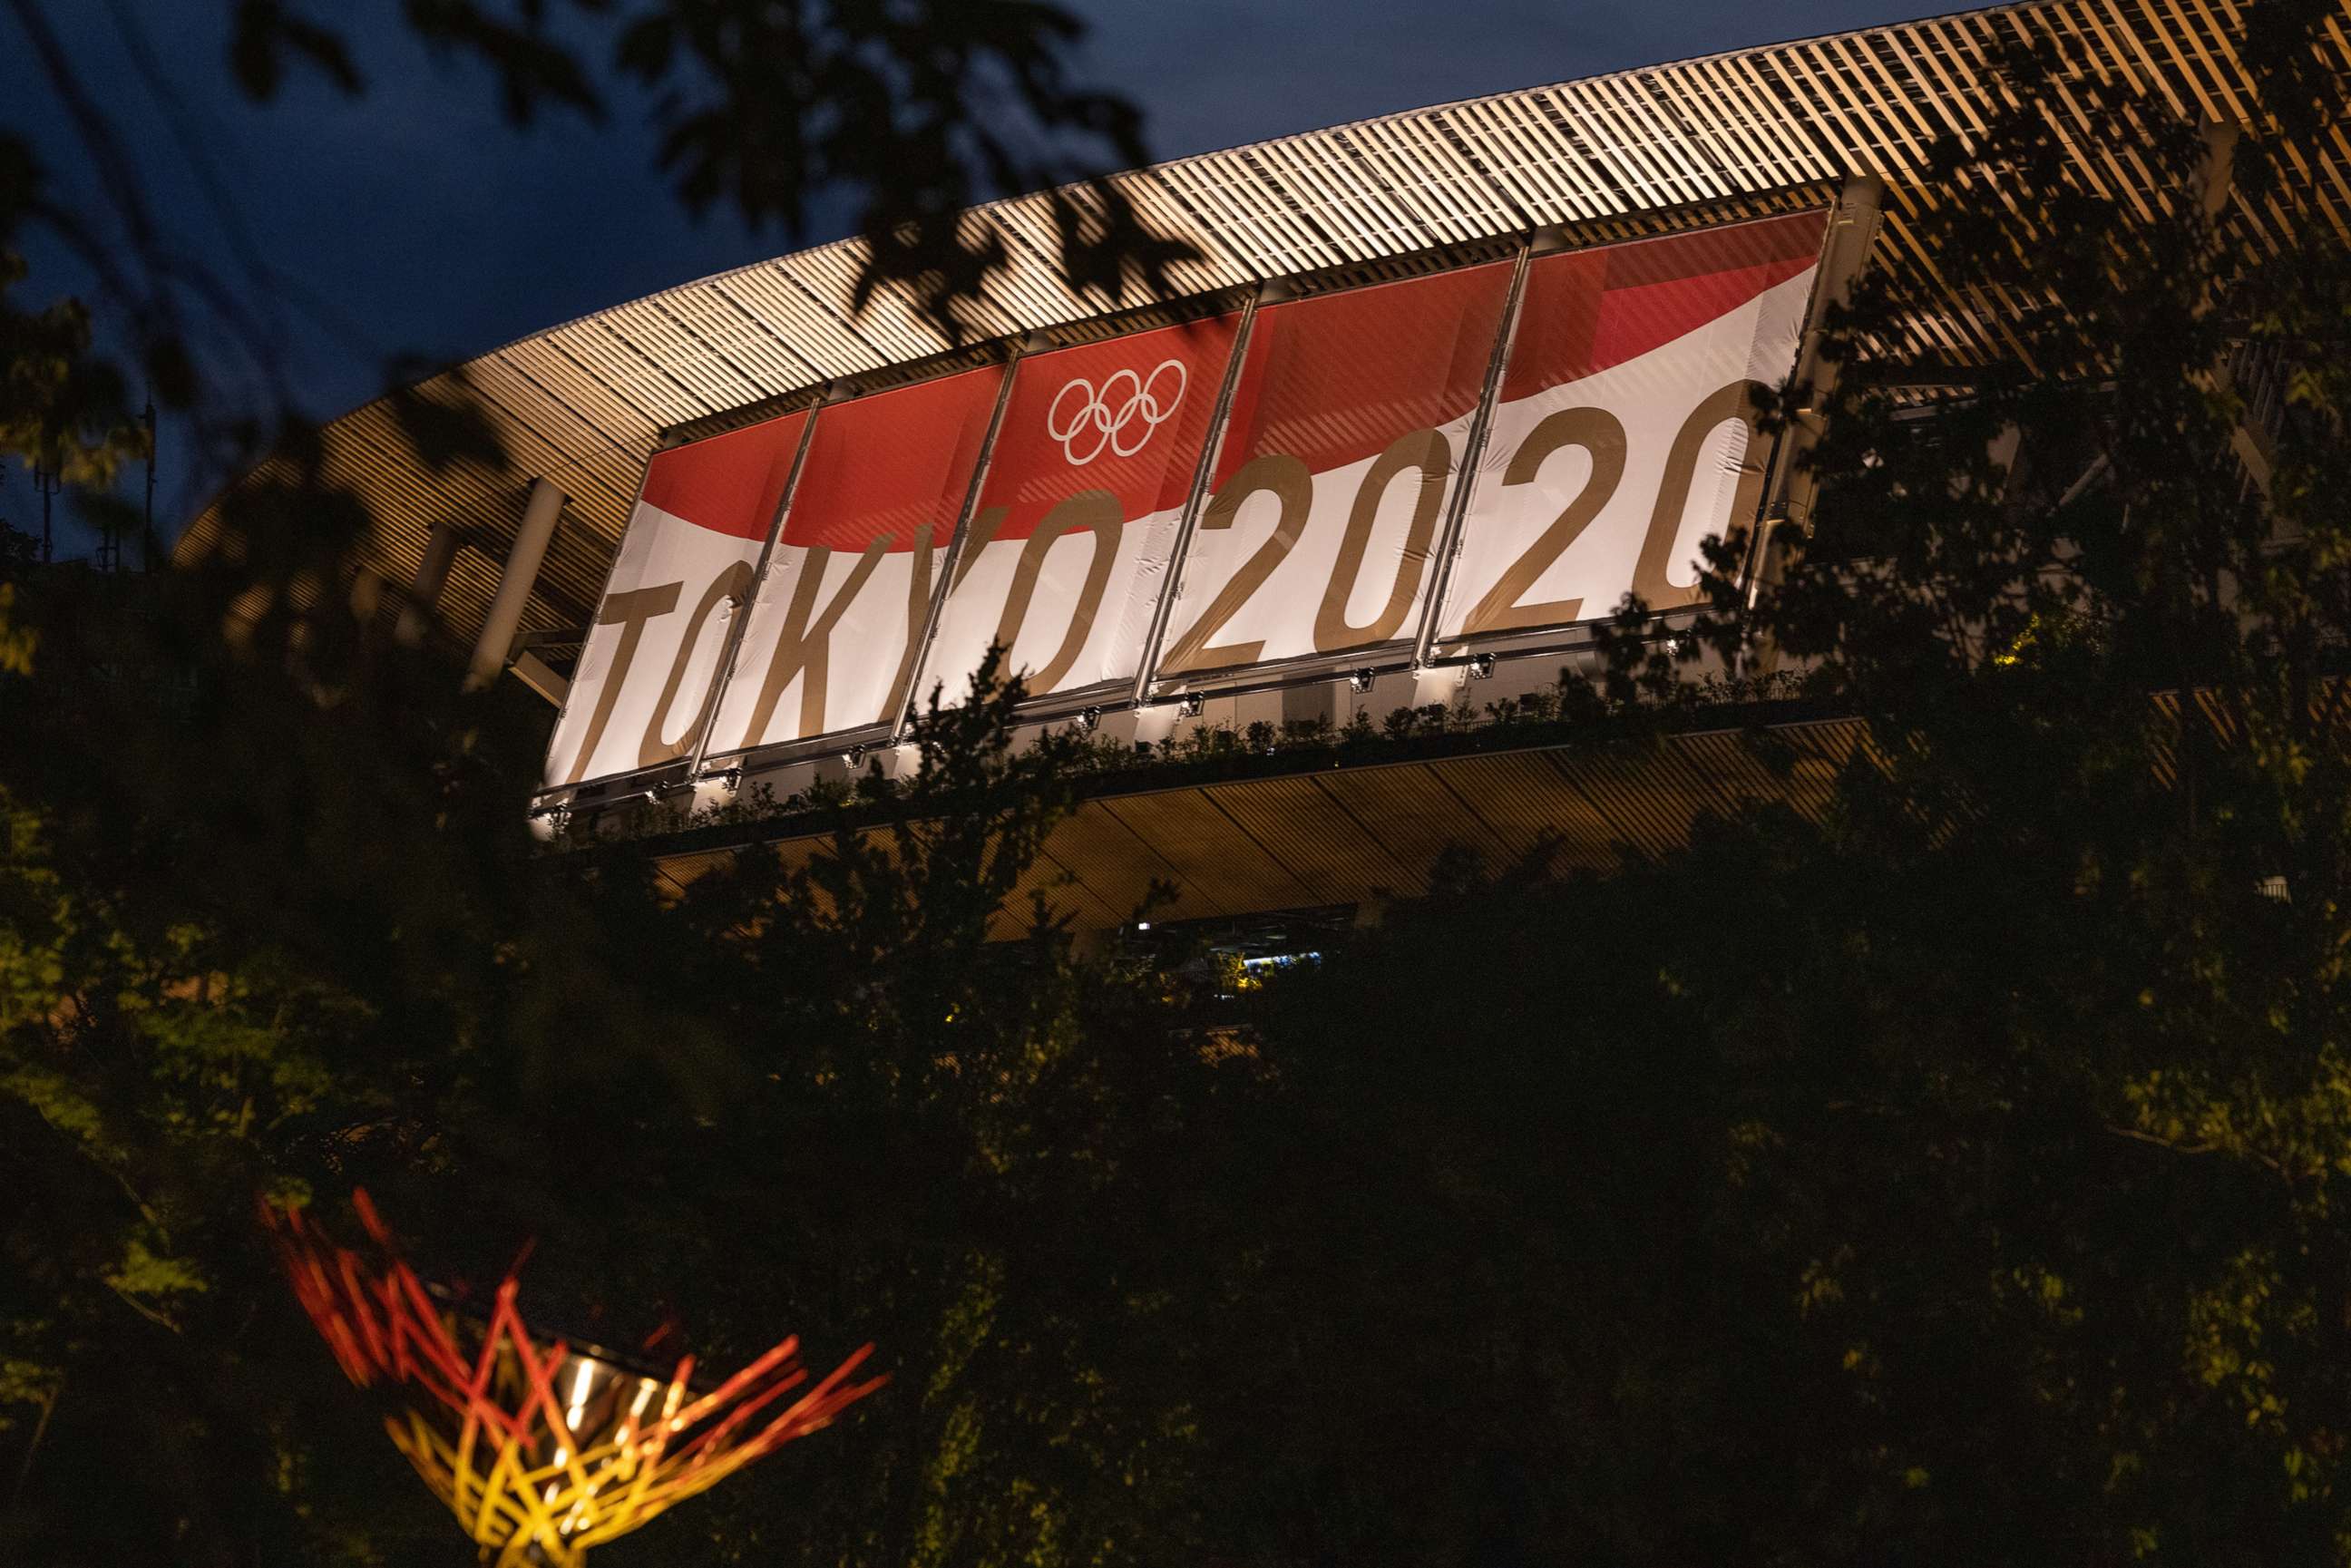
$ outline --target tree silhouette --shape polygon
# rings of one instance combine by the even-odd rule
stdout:
[[[611,1552],[611,1562],[1453,1563],[2342,1563],[2351,1260],[2332,1188],[2351,1163],[2345,1007],[2351,804],[2342,661],[2351,632],[2350,265],[2320,215],[2303,150],[2341,110],[2309,42],[2340,7],[2272,0],[2242,9],[2260,110],[2233,141],[2025,56],[1972,140],[1934,152],[1941,202],[1913,218],[1949,298],[2010,301],[2011,361],[1959,368],[1908,352],[1892,326],[1917,278],[1867,277],[1834,321],[1813,532],[1773,531],[1768,593],[1750,611],[1736,591],[1753,538],[1723,540],[1699,639],[1661,643],[1635,603],[1615,622],[1609,689],[1562,706],[1572,724],[1617,701],[1617,735],[1694,701],[1692,660],[1769,665],[1868,731],[1825,800],[1702,820],[1687,849],[1582,878],[1461,871],[1258,989],[1226,997],[1180,954],[1089,953],[1045,920],[1007,938],[1005,903],[1083,781],[1075,742],[1012,746],[1013,685],[925,714],[911,783],[860,782],[813,858],[755,843],[678,889],[626,843],[541,855],[522,830],[544,720],[510,692],[461,698],[445,656],[366,636],[336,586],[361,513],[297,477],[246,501],[247,553],[146,586],[8,564],[0,610],[0,1449],[11,1457],[0,1555],[25,1563],[422,1561],[454,1545],[272,1280],[250,1199],[379,1192],[425,1270],[456,1287],[497,1280],[531,1236],[533,1299],[575,1303],[580,1335],[634,1343],[674,1318],[721,1361],[756,1354],[778,1321],[807,1326],[814,1362],[872,1337],[893,1379],[841,1424]],[[0,381],[19,428],[103,458],[108,384],[74,319],[7,319],[45,375]],[[461,5],[417,10],[454,47],[484,52],[519,109],[577,111],[544,37]],[[365,69],[287,7],[250,5],[247,81]],[[632,69],[676,68],[726,37],[717,3],[652,6],[670,41],[632,34]],[[825,166],[760,124],[757,198],[781,207]],[[691,193],[727,200],[747,164],[684,133],[674,143]],[[2092,200],[2066,171],[2103,149],[2147,172],[2139,202]],[[677,99],[678,128],[765,78],[755,57]],[[1027,11],[941,22],[967,52]]]

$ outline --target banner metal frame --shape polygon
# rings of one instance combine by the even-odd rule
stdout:
[[[731,684],[751,617],[765,590],[773,558],[790,512],[797,488],[822,413],[833,402],[832,383],[828,383],[825,394],[807,410],[807,417],[749,583],[729,632],[719,666],[705,695],[705,713],[693,749],[687,778],[689,784],[701,782],[724,695]]]
[[[1424,600],[1419,624],[1416,630],[1412,668],[1417,670],[1430,665],[1432,647],[1451,588],[1454,563],[1460,551],[1468,508],[1476,489],[1503,377],[1516,341],[1525,289],[1537,244],[1531,234],[1520,246],[1506,301],[1502,321],[1489,361],[1475,418],[1467,438],[1458,480],[1449,499],[1436,556],[1435,578]]]
[[[707,769],[714,759],[725,764],[712,772],[739,769],[746,774],[767,767],[789,765],[836,754],[849,754],[894,741],[896,730],[893,717],[887,713],[867,723],[808,737],[706,752],[702,764]],[[830,400],[823,407],[838,406],[953,376],[994,369],[1004,375],[1004,382],[997,390],[987,431],[983,436],[980,461],[984,463],[1001,413],[1011,369],[1019,356],[1017,343],[1004,360],[948,370],[937,377],[884,386],[848,397]],[[939,602],[935,586],[924,618],[925,635]],[[774,540],[778,547],[787,517],[779,517]],[[970,491],[961,504],[967,508]],[[952,536],[948,546],[937,548],[952,550]]]
[[[1856,171],[1845,178],[1834,203],[1827,208],[1819,259],[1794,361],[1783,386],[1806,397],[1807,406],[1794,411],[1776,436],[1738,591],[1741,615],[1753,612],[1767,578],[1772,538],[1781,524],[1791,523],[1809,536],[1812,496],[1795,497],[1799,464],[1820,437],[1825,421],[1815,405],[1834,388],[1837,368],[1820,355],[1828,308],[1844,301],[1867,267],[1883,219],[1886,183],[1876,173]]]
[[[600,586],[581,643],[581,661],[600,622],[598,618],[608,597],[622,555],[629,528],[634,523],[636,508],[642,506],[652,463],[667,446],[657,446],[640,465],[636,493]],[[628,779],[632,775],[626,772],[591,779],[582,779],[561,784],[543,784],[532,793],[529,812],[535,816],[566,808],[582,789]],[[578,664],[576,661],[549,735],[549,747],[550,754],[556,737],[562,734],[564,722],[569,712],[572,695],[578,688]],[[547,758],[541,760],[542,779],[546,771]]]
[[[1079,686],[1028,696],[1016,710],[1016,723],[1045,725],[1079,716],[1090,710],[1123,709],[1133,706],[1138,679],[1148,672],[1169,602],[1165,585],[1154,600],[1153,614],[1139,649],[1135,676],[1113,675]],[[1204,431],[1203,453],[1186,493],[1168,560],[1171,576],[1184,539],[1185,517],[1196,502],[1210,460],[1207,455],[1227,410],[1228,400],[1258,300],[1254,288],[1248,298],[1227,309],[1210,310],[1188,321],[1165,324],[1181,327],[1238,315],[1227,366],[1219,374],[1219,393]],[[978,474],[956,535],[956,553],[944,580],[950,597],[987,477],[991,474],[999,429],[992,432],[985,466]],[[1165,326],[1144,326],[1109,338],[1026,348],[1017,361],[1008,361],[1008,371],[1016,371],[1031,359],[1043,358],[1065,349],[1093,346],[1161,329]],[[939,600],[908,701],[909,722],[918,704],[924,676],[931,675],[931,657],[947,599]]]
[[[1454,669],[1484,656],[1523,657],[1582,651],[1593,643],[1592,628],[1611,619],[1609,614],[1586,615],[1553,625],[1520,628],[1477,636],[1445,638],[1441,631],[1443,605],[1432,605],[1426,627],[1426,653],[1418,667]],[[1690,235],[1719,231],[1818,212],[1825,219],[1795,357],[1781,385],[1792,386],[1809,346],[1816,335],[1829,267],[1829,250],[1844,197],[1832,204],[1679,231]],[[1775,479],[1787,433],[1775,433],[1764,455],[1763,480],[1754,517],[1747,519],[1756,539],[1766,536],[1780,479]],[[1676,635],[1692,620],[1703,605],[1682,605],[1650,611],[1643,640]],[[1638,245],[1674,235],[1656,235],[1583,246],[1568,245],[1541,252],[1530,259]],[[1752,538],[1739,578],[1741,604],[1749,603],[1758,549]],[[1464,530],[1472,497],[1461,498]],[[1488,416],[1499,403],[1499,377]]]
[[[1337,653],[1311,653],[1225,668],[1163,675],[1157,667],[1176,601],[1182,596],[1183,578],[1213,462],[1201,471],[1202,492],[1188,513],[1165,603],[1160,634],[1138,684],[1138,707],[1192,695],[1235,695],[1279,687],[1309,685],[1322,677],[1368,671],[1382,673],[1417,667],[1416,651],[1431,606],[1435,582],[1425,582],[1418,597],[1420,620],[1412,630],[1376,644]],[[1465,461],[1448,481],[1458,479],[1430,549],[1431,579],[1441,562],[1452,512],[1473,474],[1468,453],[1488,413],[1496,386],[1495,358],[1515,329],[1516,295],[1525,272],[1530,241],[1523,238],[1508,264],[1513,268],[1496,328],[1496,340],[1464,440]],[[1367,280],[1297,298],[1312,299],[1372,288],[1393,287],[1505,263],[1499,257],[1465,262],[1402,278]],[[1235,382],[1221,402],[1214,455],[1220,456],[1229,426],[1230,393],[1237,389],[1242,355],[1235,355]],[[1259,294],[1280,287],[1282,280],[1269,280]]]
[[[895,716],[886,718],[889,745],[900,745],[910,731],[940,620],[995,454],[1018,371],[1028,354],[1028,338],[1014,341],[1001,366],[1002,379],[977,457],[946,544],[937,582],[934,583],[918,646],[909,650],[906,689],[898,695]],[[910,626],[910,641],[915,636]]]
[[[1144,639],[1127,705],[1139,709],[1146,705],[1175,606],[1182,595],[1182,575],[1199,515],[1228,432],[1232,406],[1252,340],[1259,308],[1274,284],[1269,279],[1253,287],[1242,306],[1226,371],[1204,435],[1201,452],[1170,550],[1166,576]]]

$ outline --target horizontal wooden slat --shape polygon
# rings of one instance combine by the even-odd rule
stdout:
[[[2052,126],[2074,141],[2082,187],[2146,213],[2166,197],[2136,156],[2090,146],[2086,90],[2111,83],[2155,115],[2242,119],[2252,111],[2252,82],[2237,47],[2244,0],[2038,0],[1451,103],[1174,162],[1115,178],[1146,219],[1191,241],[1202,254],[1172,272],[1176,288],[1197,296],[1301,272],[1365,265],[1511,238],[1536,225],[1562,225],[1587,240],[1633,237],[1779,207],[1857,172],[1886,175],[1891,189],[1872,265],[1894,270],[1914,305],[1890,346],[1972,365],[2020,351],[2009,323],[2042,301],[1956,292],[1918,242],[1916,221],[1940,202],[2011,201],[1993,172],[1970,171],[1958,190],[1927,190],[1918,176],[1936,137],[1980,135],[2001,95],[1992,63],[2010,46],[2045,46],[2080,77],[2048,106]],[[906,290],[885,287],[860,312],[853,304],[862,246],[845,240],[632,301],[507,346],[466,366],[516,465],[505,476],[462,465],[435,474],[408,446],[382,402],[360,409],[327,429],[328,473],[360,491],[376,516],[366,565],[392,582],[412,579],[434,522],[455,520],[496,537],[519,490],[542,474],[565,486],[574,523],[552,564],[560,595],[590,593],[623,527],[637,475],[664,434],[825,383],[931,359],[947,347]],[[1065,285],[1050,194],[1025,194],[973,211],[968,235],[1002,238],[1011,263],[966,319],[983,338],[1073,327],[1120,308]],[[2275,252],[2295,224],[2319,220],[2351,232],[2351,132],[2339,119],[2315,145],[2293,153],[2307,204],[2234,203],[2226,222],[2256,248]],[[471,567],[453,575],[444,612],[454,634],[469,637],[489,595]],[[2351,0],[2339,0],[2319,47],[2332,68],[2351,81]],[[182,552],[201,555],[219,532],[210,509],[183,535]],[[1061,194],[1084,211],[1097,199],[1082,187]]]

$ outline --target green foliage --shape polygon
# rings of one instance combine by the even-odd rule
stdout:
[[[1656,701],[1633,695],[1611,699],[1573,670],[1562,670],[1555,685],[1474,706],[1466,692],[1453,703],[1395,707],[1375,726],[1368,710],[1357,710],[1343,726],[1320,716],[1247,725],[1194,722],[1157,743],[1132,742],[1088,733],[1081,725],[1019,737],[1050,758],[1055,777],[1079,794],[1143,789],[1476,751],[1651,737],[1683,726],[1760,725],[1804,700],[1809,682],[1792,670],[1732,677],[1711,672],[1677,684]],[[762,783],[708,805],[649,801],[625,821],[610,814],[595,824],[598,843],[621,836],[730,844],[737,835],[725,831],[765,823],[783,834],[807,834],[844,810],[859,822],[881,819],[880,803],[903,798],[899,781],[872,766],[853,778],[820,777],[786,798]],[[586,846],[565,819],[552,839],[559,853]]]
[[[37,644],[37,637],[28,630],[16,628],[10,622],[15,601],[14,584],[0,583],[0,675],[28,675],[32,674],[34,653]]]

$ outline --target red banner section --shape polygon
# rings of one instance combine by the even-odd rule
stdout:
[[[1228,316],[1029,356],[1019,363],[969,532],[956,550],[951,587],[921,680],[924,690],[938,684],[949,701],[961,697],[991,643],[1007,649],[1006,672],[1024,674],[1033,696],[1135,676],[1237,331],[1238,316]]]
[[[1277,659],[1369,650],[1413,635],[1430,578],[1430,558],[1500,325],[1512,268],[1495,264],[1267,307],[1258,311],[1216,468],[1214,496],[1202,511],[1180,573],[1180,597],[1157,675],[1224,670]]]
[[[1766,452],[1754,434],[1755,414],[1791,371],[1810,296],[1826,214],[1815,212],[1541,258],[1533,262],[1437,631],[1448,645],[1605,617],[1630,591],[1658,610],[1695,601],[1700,540],[1751,520],[1761,499]]]
[[[796,413],[653,455],[548,752],[546,783],[555,786],[653,767],[684,754],[695,742],[712,700],[726,636],[737,607],[747,595],[753,567],[772,527],[808,416]]]
[[[928,613],[937,567],[964,504],[1005,372],[987,366],[821,409],[805,463],[752,610],[713,734],[713,753],[733,753],[892,721],[904,705]]]

